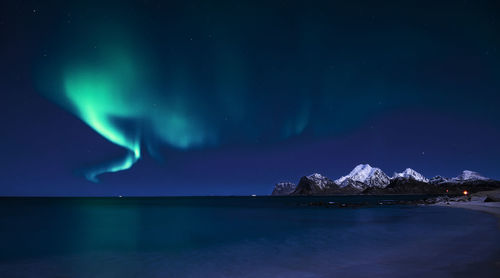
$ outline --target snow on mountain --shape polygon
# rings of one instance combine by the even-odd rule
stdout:
[[[454,181],[462,182],[465,181],[471,181],[488,180],[490,179],[483,176],[476,172],[468,170],[464,170],[460,175],[452,179]]]
[[[454,183],[460,183],[478,181],[488,181],[492,179],[490,179],[485,177],[476,172],[468,170],[464,170],[459,176],[452,178],[447,178],[439,176],[433,177],[435,178],[430,179],[429,183],[433,184]]]
[[[335,183],[343,187],[349,185],[357,188],[361,186],[358,184],[349,182],[349,180],[356,182],[364,183],[368,187],[386,187],[390,183],[390,179],[382,170],[378,168],[372,167],[368,164],[361,164],[357,166],[347,175],[335,180]]]
[[[450,180],[451,179],[447,178],[437,175],[439,176],[436,176],[430,179],[429,182],[431,184],[440,184],[449,182]]]
[[[302,177],[297,185],[296,189],[290,195],[319,195],[340,193],[338,190],[339,188],[333,181],[326,177],[318,173],[314,173],[314,174],[307,176]]]
[[[319,188],[323,190],[327,185],[332,183],[332,181],[328,178],[318,173],[315,173],[308,176],[306,178],[314,182],[317,186]]]
[[[362,182],[353,180],[351,178],[347,178],[339,185],[341,188],[345,188],[349,186],[350,186],[358,190],[363,190],[368,187],[368,185]]]
[[[428,183],[429,181],[429,179],[428,179],[421,174],[410,168],[408,168],[403,171],[404,172],[399,173],[395,173],[392,178],[397,178],[414,179],[414,180],[423,182]]]
[[[277,183],[271,195],[295,195],[299,196],[304,195],[310,196],[323,195],[360,194],[404,194],[408,193],[437,194],[452,193],[456,194],[461,193],[464,188],[468,190],[488,190],[492,188],[500,188],[500,181],[496,181],[485,177],[476,172],[465,170],[458,176],[454,178],[449,178],[438,176],[428,179],[411,168],[406,169],[400,173],[395,173],[393,177],[389,178],[381,169],[372,167],[368,164],[359,164],[349,174],[341,177],[334,181],[318,173],[302,177],[297,185],[289,182]]]
[[[288,195],[294,191],[296,187],[297,186],[293,183],[289,182],[281,182],[276,184],[274,189],[272,193],[272,195]]]

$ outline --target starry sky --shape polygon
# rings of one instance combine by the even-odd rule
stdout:
[[[318,171],[334,180],[362,162],[381,168],[388,174],[410,167],[429,177],[437,175],[455,176],[465,169],[477,171],[488,177],[500,179],[500,7],[497,1],[108,1],[7,1],[0,2],[0,117],[1,124],[0,195],[4,196],[211,195],[269,194],[277,181],[297,181],[302,176]]]

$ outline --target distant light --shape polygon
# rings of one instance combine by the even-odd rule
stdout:
[[[463,193],[464,195],[468,195],[468,191],[466,190],[464,190]]]
[[[254,194],[250,195],[253,197],[256,197],[256,195]]]
[[[448,189],[446,189],[447,194],[448,193]]]

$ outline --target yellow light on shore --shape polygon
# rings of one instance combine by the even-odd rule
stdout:
[[[466,190],[464,190],[463,193],[464,195],[468,195],[468,191]]]

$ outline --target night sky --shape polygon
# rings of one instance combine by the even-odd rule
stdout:
[[[349,172],[356,164],[365,163],[379,167],[388,174],[410,167],[429,177],[437,175],[456,176],[464,169],[477,171],[488,177],[500,179],[500,7],[498,1],[138,1],[7,1],[0,2],[0,118],[1,124],[0,195],[230,195],[269,194],[277,181],[297,181],[301,176],[317,172],[334,179]]]

